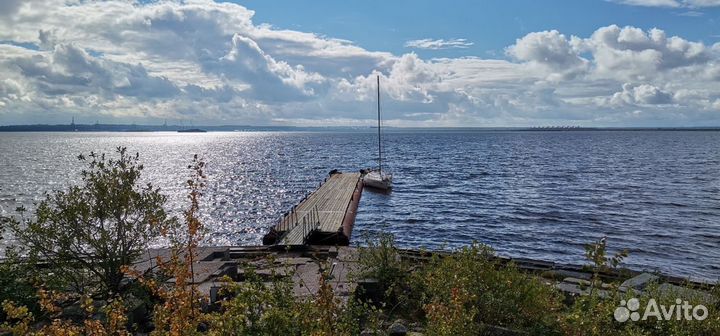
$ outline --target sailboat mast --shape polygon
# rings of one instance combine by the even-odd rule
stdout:
[[[380,99],[380,78],[378,74],[377,79],[377,100],[378,122],[378,141],[379,163],[379,171],[381,177],[382,175],[382,159],[381,138],[381,132]]]

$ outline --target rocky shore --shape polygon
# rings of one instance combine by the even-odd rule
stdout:
[[[347,302],[355,295],[361,295],[366,299],[383,296],[379,291],[384,286],[375,279],[362,277],[362,267],[359,261],[361,248],[353,247],[307,246],[292,247],[270,246],[243,246],[203,247],[198,250],[198,256],[194,271],[195,285],[209,298],[207,310],[217,309],[219,301],[224,300],[220,290],[229,280],[240,283],[247,279],[246,269],[252,269],[253,276],[258,276],[269,285],[278,278],[291,279],[293,295],[299,298],[312,298],[318,295],[322,276],[331,287],[335,298],[342,302]],[[661,291],[680,296],[705,297],[710,301],[714,300],[709,291],[714,285],[709,283],[695,282],[676,277],[660,274],[644,273],[627,269],[613,269],[596,273],[601,283],[594,285],[600,298],[610,297],[613,289],[623,293],[631,291],[639,295],[651,284]],[[535,276],[543,283],[556,289],[564,295],[566,304],[570,304],[579,297],[591,295],[592,280],[595,273],[589,266],[567,265],[537,260],[496,257],[499,265],[513,264],[518,270]],[[419,323],[400,319],[386,322],[386,333],[392,335],[422,335],[423,329]],[[452,252],[432,252],[413,250],[397,250],[398,256],[411,264],[427,263],[433,255],[449,256]],[[169,256],[169,249],[154,249],[148,251],[145,258],[133,266],[139,271],[144,272],[156,266],[155,260]],[[525,333],[497,326],[485,326],[494,335],[525,335]]]

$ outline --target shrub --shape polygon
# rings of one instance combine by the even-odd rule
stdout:
[[[37,294],[42,312],[52,318],[51,322],[34,325],[35,315],[25,307],[17,305],[9,300],[2,303],[2,308],[9,318],[0,325],[0,334],[10,334],[20,336],[28,335],[45,336],[78,335],[106,335],[127,336],[131,334],[126,330],[127,319],[124,304],[120,298],[106,302],[99,307],[90,297],[84,296],[79,301],[80,314],[84,317],[79,321],[74,321],[70,319],[61,319],[62,308],[56,302],[68,300],[67,294],[39,289]],[[97,314],[101,314],[104,318],[96,318]]]
[[[621,293],[616,283],[609,286],[602,297],[597,288],[600,284],[599,273],[611,270],[618,271],[617,267],[628,255],[627,249],[619,252],[610,257],[606,256],[607,252],[607,239],[603,238],[596,242],[586,245],[586,259],[592,263],[593,277],[590,295],[578,297],[567,310],[561,316],[561,325],[563,332],[567,335],[580,335],[595,336],[612,334],[629,336],[642,335],[720,335],[720,317],[718,309],[718,287],[714,288],[712,293],[707,295],[695,295],[688,291],[675,292],[661,289],[657,284],[653,284],[641,292],[629,291]],[[650,299],[654,299],[658,306],[662,305],[669,307],[677,304],[676,300],[688,301],[693,306],[701,304],[708,308],[709,314],[707,319],[702,321],[690,321],[683,318],[679,320],[674,317],[667,321],[659,321],[653,317],[643,321],[631,321],[619,322],[615,320],[614,314],[616,309],[621,306],[622,301],[626,302],[633,298],[639,299],[641,310],[638,312],[642,315]]]
[[[79,156],[79,160],[88,162],[88,168],[81,173],[82,184],[48,194],[46,198],[38,204],[34,218],[26,220],[9,220],[9,227],[19,246],[26,247],[29,257],[46,262],[52,270],[53,277],[73,286],[74,291],[82,293],[88,290],[107,298],[123,291],[122,280],[124,276],[122,268],[132,263],[145,251],[149,240],[156,236],[160,228],[169,224],[175,220],[168,217],[163,207],[166,197],[150,184],[140,185],[140,178],[143,167],[139,162],[139,155],[129,155],[125,148],[117,148],[118,159],[109,159],[103,154],[99,155],[92,153],[87,157]]]
[[[556,329],[556,319],[561,307],[559,295],[552,287],[542,283],[538,278],[521,272],[512,265],[501,265],[493,255],[493,250],[487,246],[474,244],[448,256],[435,255],[430,263],[414,274],[411,280],[413,291],[421,296],[428,319],[428,330],[459,330],[465,325],[471,330],[480,330],[483,324],[504,326],[546,335]],[[471,320],[475,322],[469,326],[466,322]]]
[[[680,293],[660,290],[658,285],[652,285],[643,292],[633,292],[623,293],[616,290],[611,292],[608,297],[602,298],[595,294],[578,298],[568,310],[563,314],[561,323],[563,332],[567,335],[597,336],[604,335],[688,335],[720,335],[720,313],[717,298],[693,295],[688,296],[686,292]],[[639,313],[641,317],[650,299],[654,299],[658,306],[663,305],[667,308],[677,304],[676,300],[679,298],[694,306],[700,304],[708,308],[708,318],[702,321],[681,319],[677,320],[674,314],[670,320],[659,321],[651,316],[647,320],[618,322],[614,317],[614,312],[620,305],[622,300],[627,301],[634,297],[640,301],[640,308]]]
[[[229,280],[224,286],[222,293],[230,298],[222,302],[221,312],[209,315],[209,335],[315,335],[319,336],[352,335],[360,334],[360,322],[366,320],[377,321],[373,319],[375,310],[352,299],[344,305],[334,296],[332,288],[323,274],[320,278],[318,294],[303,298],[298,298],[293,295],[293,286],[289,279],[273,274],[270,282],[264,282],[251,267],[246,267],[244,274],[246,278],[244,282],[236,283]]]
[[[127,274],[133,277],[159,298],[161,302],[154,307],[153,316],[154,329],[151,335],[189,335],[198,334],[200,325],[205,322],[205,318],[200,309],[206,298],[199,293],[194,277],[194,264],[197,258],[197,249],[204,235],[204,227],[199,218],[200,202],[206,179],[204,172],[205,162],[195,154],[191,165],[187,167],[192,171],[192,176],[186,182],[189,191],[188,196],[190,203],[188,209],[184,211],[184,225],[178,225],[174,221],[163,227],[162,233],[171,242],[170,257],[167,261],[158,256],[159,274],[163,280],[173,278],[172,284],[168,284],[126,267],[122,270]]]
[[[33,285],[33,267],[25,262],[18,254],[15,248],[11,246],[6,248],[5,254],[2,260],[0,260],[0,303],[8,301],[26,308],[31,313],[39,313],[39,307],[35,293],[36,291]],[[0,217],[0,245],[2,241],[5,230],[4,227],[11,219]],[[0,322],[4,321],[7,316],[3,310],[0,310]]]
[[[360,271],[353,275],[357,278],[370,279],[376,280],[381,290],[383,303],[395,307],[399,305],[403,305],[402,309],[406,309],[409,299],[407,281],[410,270],[408,263],[403,261],[395,245],[393,234],[381,233],[374,239],[368,239],[365,247],[360,247],[358,251]]]
[[[585,245],[585,258],[593,264],[589,266],[592,270],[593,274],[591,285],[591,292],[595,291],[597,286],[600,282],[599,276],[601,272],[606,272],[612,270],[617,272],[619,264],[630,254],[626,249],[616,253],[610,257],[607,256],[607,238],[604,237],[596,242]]]
[[[480,326],[476,321],[478,314],[478,309],[472,305],[474,297],[468,290],[460,288],[453,288],[450,294],[449,300],[434,298],[432,302],[424,306],[427,313],[428,324],[427,327],[427,333],[431,335],[440,335],[444,336],[465,335],[470,336],[479,334],[480,330]]]
[[[271,286],[266,286],[252,268],[247,268],[245,272],[246,280],[241,283],[235,283],[227,278],[221,293],[232,298],[221,303],[222,313],[212,314],[210,320],[210,335],[295,335],[300,334],[300,325],[294,322],[299,319],[298,304],[292,294],[292,284],[285,280],[275,280]]]
[[[36,290],[30,277],[32,273],[28,265],[17,258],[12,256],[0,263],[0,303],[5,302],[13,302],[18,305],[27,308],[30,313],[39,313],[39,306],[37,303]],[[4,311],[0,310],[0,322],[4,321],[6,317]]]

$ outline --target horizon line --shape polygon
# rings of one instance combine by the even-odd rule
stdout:
[[[38,123],[34,124],[14,124],[0,125],[0,130],[11,128],[39,128],[43,127],[62,128],[79,127],[83,128],[102,127],[119,127],[155,129],[161,131],[165,128],[174,130],[178,128],[182,129],[199,128],[215,129],[220,128],[294,128],[317,129],[327,129],[331,128],[342,129],[376,129],[378,126],[368,125],[260,125],[236,124],[202,125],[186,126],[188,125],[154,124],[99,123],[85,124],[61,124]],[[474,129],[499,130],[505,129],[510,130],[582,130],[645,129],[691,129],[720,130],[720,125],[714,126],[591,126],[569,125],[547,125],[525,126],[384,126],[382,128],[391,129],[455,129],[459,130],[463,129],[470,130]]]

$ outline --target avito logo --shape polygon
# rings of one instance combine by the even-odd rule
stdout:
[[[636,298],[632,298],[628,300],[621,300],[620,305],[614,312],[614,318],[619,322],[646,320],[653,317],[660,321],[668,321],[674,318],[677,320],[696,320],[701,321],[706,319],[709,313],[707,307],[700,305],[693,306],[687,301],[683,301],[680,299],[676,299],[676,304],[668,306],[658,304],[655,299],[649,299],[641,316],[640,301]]]

